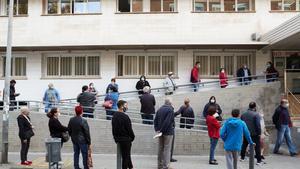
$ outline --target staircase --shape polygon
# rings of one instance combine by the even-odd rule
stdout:
[[[289,100],[290,106],[290,113],[291,113],[294,126],[299,127],[300,127],[300,95],[295,95],[291,92],[289,91],[291,90],[286,90],[288,91],[287,98]]]

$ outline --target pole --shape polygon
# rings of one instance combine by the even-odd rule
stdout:
[[[256,146],[252,144],[251,146],[250,144],[250,154],[249,157],[250,155],[249,160],[249,169],[254,169],[254,146]]]
[[[8,142],[9,122],[9,107],[10,101],[9,97],[10,89],[11,67],[12,49],[12,30],[13,12],[14,0],[10,0],[9,2],[8,21],[7,40],[6,62],[5,76],[5,80],[4,99],[4,107],[3,118],[2,137],[2,146],[1,159],[1,163],[4,164],[8,163]]]

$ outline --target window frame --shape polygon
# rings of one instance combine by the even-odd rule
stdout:
[[[28,56],[21,54],[13,54],[11,62],[12,63],[11,72],[11,77],[15,79],[27,79],[28,69]],[[16,61],[15,63],[16,58],[25,58],[25,75],[19,76],[17,76],[15,75],[16,71]],[[4,59],[6,56],[6,54],[2,53],[0,53],[0,63],[1,67],[0,72],[0,79],[4,79],[5,78],[4,69]]]
[[[239,0],[235,0],[235,10],[233,11],[225,11],[225,2],[224,0],[220,0],[220,4],[221,6],[220,11],[210,11],[210,0],[206,0],[206,11],[196,11],[196,4],[195,6],[196,0],[192,0],[192,5],[193,9],[192,12],[195,13],[255,13],[256,11],[255,0],[248,0],[249,2],[249,9],[244,11],[242,10],[238,10],[238,5],[237,5]],[[254,5],[254,7],[252,6]],[[254,1],[254,4],[253,3]]]
[[[143,2],[142,11],[135,11],[131,10],[133,9],[133,0],[130,0],[130,12],[120,12],[119,9],[119,0],[116,0],[116,13],[119,14],[141,14],[145,13],[143,14],[160,13],[178,13],[178,0],[174,0],[174,11],[164,11],[163,8],[163,1],[165,0],[160,0],[161,2],[161,10],[159,11],[151,11],[151,0],[143,0]]]
[[[41,63],[42,69],[42,78],[45,79],[95,79],[93,78],[101,79],[102,58],[100,53],[43,53],[42,56],[42,65]],[[59,58],[58,67],[58,75],[48,75],[47,71],[48,65],[47,58],[51,58],[52,57],[57,57]],[[89,65],[88,60],[89,57],[99,57],[99,75],[88,75],[89,71],[88,70]],[[73,58],[71,60],[71,74],[70,76],[66,75],[61,75],[61,58],[65,58],[63,57],[69,57]],[[75,58],[78,57],[85,57],[85,75],[75,75]]]
[[[116,11],[118,12],[116,13],[144,13],[145,11],[144,10],[145,0],[142,0],[142,11],[133,11],[133,1],[135,0],[130,0],[130,11],[128,12],[121,12],[119,9],[119,0],[116,0],[117,7]]]
[[[286,0],[281,0],[281,9],[279,10],[273,10],[272,7],[272,0],[270,0],[270,12],[299,12],[300,10],[300,0],[295,0],[296,5],[296,9],[294,10],[285,10],[285,5],[284,7],[285,1]]]
[[[15,4],[14,2],[13,12],[14,13],[13,16],[28,16],[29,10],[29,0],[27,0],[27,13],[25,14],[19,14],[19,0],[15,0],[16,2]],[[0,16],[8,16],[8,5],[9,5],[7,1],[8,0],[0,0]],[[15,14],[14,12],[15,10],[16,12]]]
[[[153,78],[151,79],[160,78],[164,78],[168,75],[164,75],[163,73],[162,66],[163,68],[162,62],[162,58],[165,56],[173,56],[174,58],[174,64],[173,62],[174,69],[173,73],[174,71],[175,76],[178,75],[178,52],[176,51],[163,51],[165,52],[155,51],[144,52],[134,51],[128,51],[124,52],[120,51],[121,52],[116,52],[116,77],[119,78],[141,78],[139,77],[143,74],[139,74],[140,69],[139,64],[139,57],[145,57],[144,64],[145,65],[144,70],[144,75],[148,78]],[[137,75],[126,75],[125,72],[125,57],[127,56],[136,56],[138,57],[137,62]],[[160,60],[160,74],[158,75],[149,75],[149,65],[148,67],[149,61],[149,56],[158,56],[159,54]],[[122,61],[122,75],[119,75],[119,60],[118,58],[121,54],[123,58]]]

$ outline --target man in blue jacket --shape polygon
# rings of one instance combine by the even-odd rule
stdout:
[[[154,127],[156,132],[163,134],[159,137],[159,141],[158,162],[158,169],[168,169],[170,161],[171,153],[172,142],[174,134],[175,123],[174,118],[174,109],[170,100],[171,99],[166,99],[164,104],[157,112],[154,121]]]
[[[240,113],[241,112],[237,109],[233,109],[235,110],[232,110],[232,118],[229,118],[225,123],[222,128],[220,133],[221,137],[224,142],[224,148],[226,152],[227,169],[237,169],[237,167],[238,155],[241,150],[242,143],[243,139],[243,135],[245,137],[250,145],[254,144],[250,136],[250,134],[245,122],[239,119]]]

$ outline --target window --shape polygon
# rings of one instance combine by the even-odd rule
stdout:
[[[143,0],[118,0],[118,5],[119,9],[118,7],[119,12],[142,12],[143,10]]]
[[[11,68],[11,75],[14,77],[26,77],[26,57],[12,57]],[[4,68],[0,71],[2,71],[2,77],[6,76],[5,75],[6,63],[6,57],[2,57],[0,63],[2,60],[2,68]]]
[[[43,75],[46,77],[95,77],[99,77],[100,75],[100,57],[95,55],[81,55],[83,54],[75,55],[57,55],[46,54],[44,58],[43,64],[46,66],[44,66]]]
[[[294,11],[298,10],[299,12],[300,8],[300,0],[271,0],[271,10],[274,11]]]
[[[28,0],[14,0],[14,6],[13,11],[14,9],[14,15],[27,15],[28,13]],[[1,0],[0,1],[0,14],[8,15],[9,4],[9,0],[2,0],[4,1],[1,5]],[[5,12],[1,12],[5,10],[6,10]]]
[[[175,0],[150,0],[150,11],[153,12],[173,12],[177,10],[177,6],[176,2],[178,1]]]
[[[88,13],[100,13],[101,11],[101,0],[44,0],[48,3],[43,3],[46,4],[45,10],[46,8],[46,14],[65,14]]]
[[[117,54],[117,58],[118,64],[117,62],[118,73],[117,73],[119,77],[126,76],[128,76],[137,77],[141,75],[152,76],[164,76],[168,74],[168,72],[173,71],[171,72],[176,72],[177,54],[175,53],[119,53]]]
[[[218,12],[222,11],[229,12],[238,12],[251,11],[255,11],[255,0],[194,0],[194,11],[197,12]]]
[[[230,53],[224,52],[220,53],[208,52],[210,53],[202,52],[197,52],[195,53],[194,54],[194,63],[198,61],[199,61],[201,66],[200,69],[200,74],[203,76],[218,76],[219,74],[220,68],[225,68],[226,73],[230,76],[232,76],[236,74],[236,70],[241,67],[242,64],[247,64],[251,70],[251,71],[255,71],[255,58],[253,53],[246,53],[242,52],[238,53]]]

